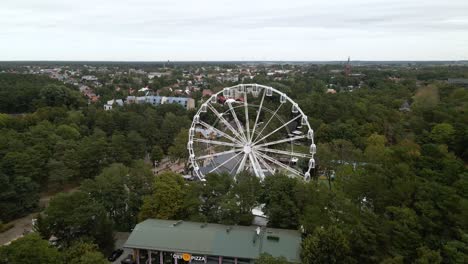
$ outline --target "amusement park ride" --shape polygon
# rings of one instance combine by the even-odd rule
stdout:
[[[314,132],[310,126],[307,117],[296,103],[284,93],[274,88],[256,84],[240,84],[235,86],[225,88],[221,91],[213,95],[201,105],[194,117],[189,133],[189,141],[187,145],[189,153],[189,159],[195,175],[202,181],[208,173],[227,173],[234,176],[245,170],[255,174],[260,179],[276,173],[282,173],[292,177],[298,177],[306,180],[310,179],[311,170],[315,167],[314,155],[316,151],[313,136]]]

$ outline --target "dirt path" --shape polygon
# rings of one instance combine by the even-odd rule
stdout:
[[[183,162],[174,163],[169,160],[170,159],[164,158],[158,165],[158,166],[152,169],[153,173],[156,175],[163,172],[168,171],[170,171],[178,173],[183,173],[185,167]]]
[[[14,224],[14,227],[0,234],[0,245],[8,244],[17,239],[21,237],[26,233],[31,232],[33,227],[32,224],[32,219],[36,219],[39,212],[35,212],[21,218],[15,219],[7,224]],[[50,195],[46,195],[41,197],[39,201],[39,208],[46,208],[49,204],[50,199],[57,194]],[[69,189],[62,191],[68,193],[74,192],[79,189],[77,187]]]

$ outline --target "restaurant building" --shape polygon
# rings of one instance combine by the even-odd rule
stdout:
[[[253,226],[232,226],[216,224],[169,220],[148,219],[136,225],[125,244],[125,248],[132,249],[135,262],[139,264],[148,263],[162,264],[167,263],[211,263],[215,264],[230,263],[239,264],[252,263],[264,253],[277,257],[283,256],[288,262],[300,263],[301,233],[296,230],[277,229]]]

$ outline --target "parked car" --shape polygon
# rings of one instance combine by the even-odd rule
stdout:
[[[120,262],[122,263],[120,264],[135,264],[135,261],[133,260],[133,256],[132,254],[128,254],[128,256]]]
[[[117,249],[115,250],[114,250],[108,258],[108,260],[112,262],[119,258],[122,254],[123,253],[123,249]]]

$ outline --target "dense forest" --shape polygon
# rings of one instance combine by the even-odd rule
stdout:
[[[13,263],[22,256],[21,249],[31,248],[44,260],[28,263],[92,263],[78,258],[95,258],[95,264],[103,258],[100,252],[109,252],[113,247],[112,230],[128,231],[138,222],[147,218],[178,219],[248,226],[252,220],[251,209],[263,203],[270,227],[299,229],[304,233],[301,256],[303,263],[468,263],[468,113],[468,89],[437,81],[447,77],[447,70],[442,67],[408,71],[366,69],[363,86],[351,92],[325,94],[328,76],[322,71],[311,68],[303,75],[272,83],[263,76],[255,76],[254,82],[273,86],[287,93],[299,103],[316,132],[317,152],[317,167],[315,176],[309,183],[277,174],[261,181],[248,173],[241,173],[235,180],[225,174],[209,174],[205,182],[188,182],[176,173],[164,173],[154,177],[148,165],[141,160],[148,156],[159,160],[162,153],[182,158],[186,155],[184,136],[192,114],[175,105],[148,106],[132,105],[106,112],[91,105],[85,105],[71,92],[57,93],[66,97],[59,100],[55,92],[45,94],[54,96],[33,96],[23,103],[35,107],[7,108],[0,110],[6,113],[31,112],[20,115],[0,114],[0,220],[5,222],[36,210],[40,193],[63,188],[67,184],[80,185],[78,192],[57,195],[38,220],[37,230],[42,238],[57,236],[60,250],[48,246],[37,234],[29,235],[0,250],[0,262]],[[25,81],[15,80],[22,76],[1,74],[0,91],[6,90],[4,83],[19,91],[16,96],[36,93],[30,89],[43,90]],[[67,91],[71,89],[47,80],[37,81],[40,87],[54,87],[53,91]],[[283,263],[283,260],[264,256],[258,263]],[[338,83],[355,84],[361,80],[342,76]],[[401,82],[390,81],[389,76],[401,77]],[[467,68],[456,68],[460,74],[466,74]],[[11,95],[10,101],[26,100]],[[409,109],[399,109],[407,101]]]

